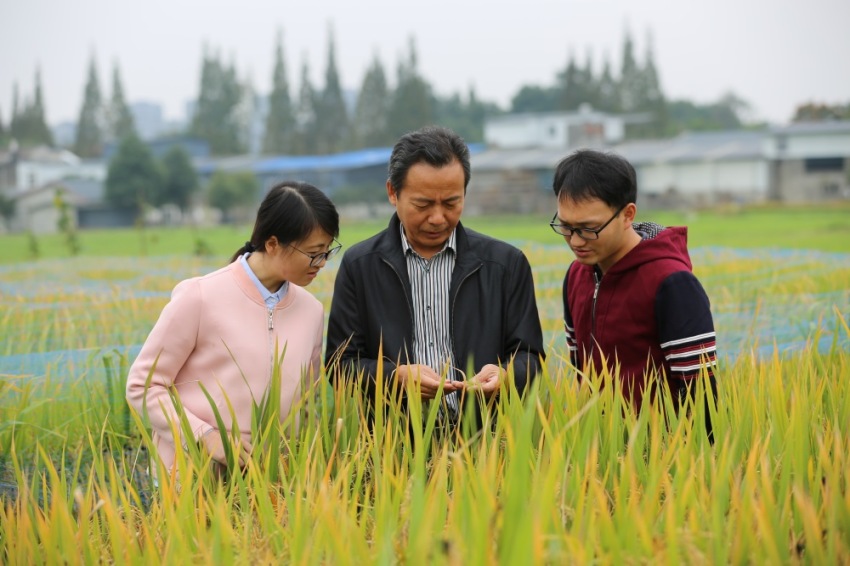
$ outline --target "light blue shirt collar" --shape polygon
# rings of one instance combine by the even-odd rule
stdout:
[[[271,293],[260,281],[249,265],[247,259],[250,254],[250,252],[239,257],[239,261],[245,270],[247,274],[259,291],[264,301],[268,308],[274,308],[285,296],[288,290],[288,282],[283,283],[276,293]]]

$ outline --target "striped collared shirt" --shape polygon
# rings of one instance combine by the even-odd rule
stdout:
[[[452,275],[456,259],[456,234],[454,230],[441,251],[431,258],[426,260],[411,247],[401,226],[401,243],[406,260],[407,270],[412,289],[412,300],[414,320],[414,358],[413,363],[427,365],[441,375],[446,375],[450,381],[458,378],[454,370],[455,363],[452,346],[450,323],[450,298],[449,293]],[[452,393],[444,397],[447,406],[453,417],[458,415],[458,393]]]

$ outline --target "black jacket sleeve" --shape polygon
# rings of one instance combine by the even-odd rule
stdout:
[[[509,281],[507,287],[506,307],[505,350],[513,355],[513,362],[515,386],[521,394],[541,370],[541,362],[545,357],[540,319],[534,289],[533,275],[529,262],[523,253],[517,252],[516,258],[507,274]]]
[[[329,317],[327,336],[326,359],[327,374],[330,380],[335,383],[342,379],[359,379],[368,394],[374,394],[375,384],[379,363],[376,355],[370,356],[368,342],[363,323],[367,318],[364,293],[357,289],[357,283],[344,257],[337,274]],[[387,357],[381,358],[383,375],[386,384],[396,366],[396,362]]]

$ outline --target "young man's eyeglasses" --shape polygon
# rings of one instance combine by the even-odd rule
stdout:
[[[342,246],[338,241],[334,240],[337,245],[329,249],[325,252],[321,252],[316,254],[309,254],[299,249],[293,245],[289,244],[295,250],[310,258],[310,267],[317,267],[323,262],[328,260],[338,253]]]
[[[620,213],[627,205],[622,205],[608,221],[598,228],[593,229],[589,228],[581,228],[570,226],[558,221],[557,213],[554,215],[550,225],[553,231],[563,236],[570,237],[574,234],[585,240],[595,240],[599,238],[599,233],[607,227]]]

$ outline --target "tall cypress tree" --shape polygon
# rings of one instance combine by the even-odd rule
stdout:
[[[662,91],[654,58],[651,35],[647,40],[647,49],[642,74],[639,108],[650,113],[652,117],[652,122],[647,129],[646,136],[659,137],[667,133],[668,123],[668,113],[665,98]]]
[[[208,142],[211,152],[216,155],[230,155],[240,153],[245,150],[240,141],[240,125],[238,113],[242,92],[234,65],[227,66],[222,63],[217,55],[210,54],[205,50],[203,57],[200,90],[190,131],[193,135]]]
[[[199,185],[197,174],[186,151],[175,144],[162,159],[163,187],[163,200],[177,205],[184,212],[188,209],[192,194],[196,191]]]
[[[463,135],[464,139],[469,142],[484,141],[484,123],[486,117],[500,114],[502,112],[497,104],[479,99],[474,86],[470,86],[468,96],[467,112],[471,126],[471,131]]]
[[[619,96],[618,85],[612,74],[611,69],[610,62],[606,56],[603,66],[603,69],[597,83],[597,89],[596,106],[599,110],[607,112],[619,112]]]
[[[135,135],[136,133],[134,120],[126,101],[125,97],[118,64],[116,63],[113,68],[113,79],[111,100],[108,108],[109,130],[110,137],[115,140],[121,140],[130,135]]]
[[[434,110],[430,85],[418,73],[418,62],[415,41],[411,36],[410,43],[410,52],[407,60],[399,63],[397,75],[397,85],[393,95],[388,118],[389,127],[394,139],[408,132],[434,123]]]
[[[590,104],[593,108],[598,108],[599,84],[593,73],[593,68],[592,55],[589,49],[586,55],[585,66],[579,69],[579,81],[582,86],[582,99],[581,103],[585,103]]]
[[[582,86],[580,82],[579,70],[575,62],[572,52],[569,57],[567,66],[563,72],[559,75],[559,82],[561,89],[561,97],[559,107],[561,110],[570,111],[577,109],[582,100]]]
[[[2,115],[2,109],[0,109],[0,144],[4,144],[6,140],[7,136],[7,133],[6,128],[3,122]]]
[[[75,153],[82,157],[96,157],[101,155],[104,136],[104,111],[94,55],[90,62],[83,103],[81,108],[77,125],[76,140],[74,146]]]
[[[343,98],[335,58],[335,44],[332,31],[329,31],[328,58],[325,76],[325,86],[318,100],[316,116],[317,149],[320,154],[331,154],[342,150],[349,137],[349,121],[346,107]]]
[[[131,135],[122,139],[115,154],[110,161],[105,182],[105,196],[108,202],[115,206],[133,209],[138,215],[143,212],[145,206],[151,204],[158,205],[164,202],[162,171],[152,155],[149,148],[136,135]]]
[[[589,50],[584,67],[580,67],[576,62],[574,57],[571,53],[566,68],[558,77],[558,81],[561,91],[560,109],[570,111],[575,111],[583,104],[589,104],[596,108],[598,95],[598,85],[593,75],[592,58]]]
[[[289,154],[294,151],[295,143],[295,118],[291,101],[283,51],[282,33],[278,32],[272,84],[272,90],[269,97],[263,144],[263,153],[270,154]]]
[[[296,112],[296,124],[297,132],[295,148],[295,153],[304,155],[316,153],[317,144],[316,135],[316,95],[309,78],[309,65],[306,56],[302,60],[301,75],[301,83],[299,92],[298,105]]]
[[[13,90],[12,109],[10,119],[9,133],[12,138],[19,140],[21,132],[20,127],[19,92],[17,82],[13,83]]]
[[[619,97],[621,110],[625,112],[633,112],[637,110],[640,102],[641,80],[641,73],[634,55],[634,47],[630,33],[626,31],[624,38],[620,80],[619,87],[620,96]]]
[[[29,147],[41,145],[53,145],[52,134],[46,123],[40,76],[40,72],[36,69],[35,78],[35,93],[33,99],[26,99],[21,107],[19,104],[17,83],[13,88],[13,111],[9,128],[9,136],[15,139],[18,144],[23,147]]]
[[[37,69],[35,76],[35,92],[33,105],[29,110],[30,129],[31,143],[38,145],[40,144],[49,145],[53,144],[52,134],[46,122],[45,113],[45,108],[43,99],[40,70]]]
[[[393,137],[388,133],[387,113],[390,102],[390,97],[386,77],[382,63],[376,53],[371,64],[366,73],[358,97],[352,127],[353,142],[354,147],[381,147],[393,144]]]

